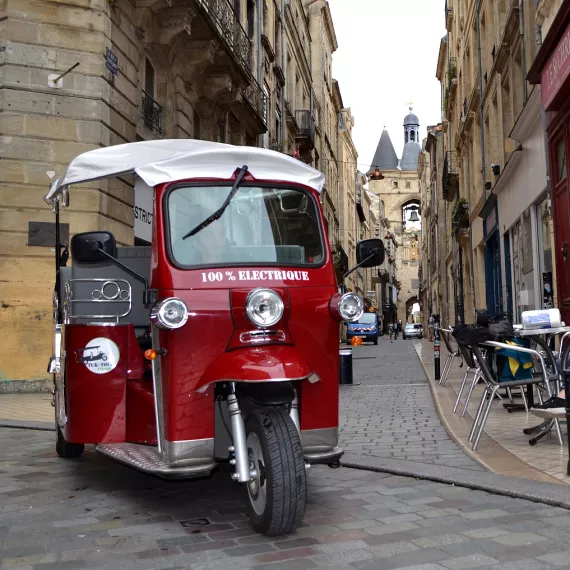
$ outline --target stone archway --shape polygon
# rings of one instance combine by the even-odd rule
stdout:
[[[405,319],[406,317],[406,322],[411,319],[411,311],[415,303],[419,303],[419,299],[417,295],[414,295],[407,300],[405,304],[406,310]]]

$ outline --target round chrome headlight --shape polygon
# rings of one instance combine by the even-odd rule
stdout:
[[[338,307],[338,311],[342,319],[348,322],[354,322],[360,319],[364,311],[364,303],[361,297],[354,293],[346,293],[341,298]]]
[[[253,324],[260,327],[269,327],[275,325],[282,317],[284,310],[284,304],[280,296],[274,291],[270,289],[260,288],[250,292],[247,298],[246,305],[246,312],[248,317]]]
[[[188,319],[188,309],[185,303],[180,299],[172,297],[174,298],[168,298],[158,303],[152,308],[150,317],[156,326],[163,329],[178,329],[185,325]]]

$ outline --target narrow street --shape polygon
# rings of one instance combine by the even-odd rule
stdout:
[[[255,534],[248,523],[241,489],[232,483],[227,472],[219,471],[210,480],[190,482],[166,482],[128,469],[88,449],[80,461],[63,461],[55,455],[53,432],[0,428],[0,538],[2,569],[39,570],[89,569],[93,570],[236,569],[291,570],[313,568],[356,570],[432,570],[482,568],[501,570],[537,570],[568,567],[570,515],[566,509],[420,479],[358,469],[318,467],[309,470],[309,503],[304,525],[295,535],[271,539]],[[387,465],[393,459],[461,468],[472,473],[483,469],[462,453],[440,425],[424,374],[411,341],[382,339],[377,346],[361,346],[354,350],[355,385],[341,387],[342,446],[352,455],[380,457]]]

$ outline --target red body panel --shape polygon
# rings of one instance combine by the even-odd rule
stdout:
[[[67,424],[64,430],[65,440],[81,443],[109,443],[124,442],[126,437],[126,381],[129,358],[129,335],[135,335],[132,326],[66,325],[65,343],[66,361],[65,381],[66,385],[66,406]],[[117,346],[120,353],[116,368],[103,374],[98,374],[94,372],[80,360],[86,346],[96,338],[110,339]]]

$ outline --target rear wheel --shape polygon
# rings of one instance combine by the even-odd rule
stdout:
[[[63,458],[75,458],[80,457],[84,450],[84,444],[80,444],[70,443],[66,441],[64,437],[60,427],[56,424],[56,451],[59,456]]]
[[[255,410],[246,422],[247,444],[250,465],[250,469],[256,473],[253,479],[246,485],[248,497],[248,510],[251,521],[256,531],[271,536],[293,532],[300,526],[305,513],[307,492],[306,471],[301,441],[296,427],[288,415],[281,409]]]

